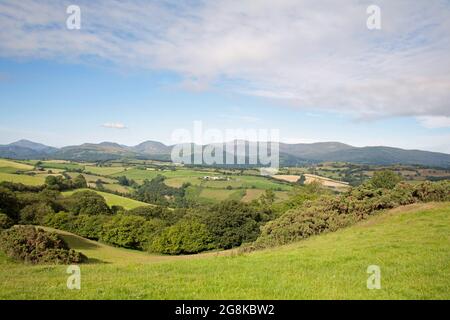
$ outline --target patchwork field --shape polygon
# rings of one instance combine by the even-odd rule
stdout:
[[[409,205],[382,213],[352,227],[335,232],[314,237],[290,245],[252,253],[240,254],[236,251],[173,258],[149,255],[144,253],[111,247],[68,234],[64,234],[71,247],[88,255],[90,263],[81,266],[82,281],[80,290],[71,291],[66,288],[66,266],[32,266],[15,263],[0,253],[0,299],[333,299],[450,299],[450,209],[450,203]],[[381,290],[367,290],[366,283],[369,275],[365,272],[369,265],[378,265],[381,270]]]
[[[68,196],[69,196],[76,192],[85,191],[92,191],[97,193],[105,198],[105,200],[109,206],[121,206],[126,209],[129,210],[139,207],[144,206],[150,206],[150,204],[131,199],[108,193],[90,189],[78,189],[78,190],[63,192],[63,195]]]
[[[20,183],[33,186],[42,185],[45,183],[45,179],[47,175],[37,175],[33,176],[24,174],[17,175],[19,174],[12,174],[8,173],[0,172],[0,182],[5,181],[9,182]]]

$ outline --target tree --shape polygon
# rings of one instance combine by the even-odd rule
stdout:
[[[259,234],[259,222],[263,220],[262,214],[249,204],[242,203],[235,201],[225,201],[223,202],[211,207],[204,215],[203,221],[214,238],[214,244],[216,248],[229,249],[240,245],[244,242],[252,241],[256,239]]]
[[[0,210],[2,211],[8,216],[15,222],[17,222],[19,217],[18,215],[19,209],[19,204],[15,194],[8,189],[1,187],[0,188]]]
[[[50,214],[54,214],[52,207],[42,202],[38,202],[27,206],[23,208],[20,212],[20,224],[34,224],[38,225],[43,223],[44,217]]]
[[[116,215],[107,223],[103,226],[103,230],[101,236],[101,240],[120,246],[133,249],[142,249],[146,243],[147,239],[144,228],[146,221],[143,217],[128,215]]]
[[[111,214],[111,211],[103,197],[95,192],[91,191],[82,191],[74,193],[70,198],[67,199],[67,204],[69,211],[76,215],[81,214],[94,215],[107,214]]]
[[[402,179],[399,175],[392,171],[388,170],[383,170],[381,171],[376,171],[370,181],[370,183],[374,188],[378,188],[393,189]]]
[[[176,224],[165,229],[161,234],[161,235],[155,238],[150,247],[150,251],[167,254],[192,254],[207,250],[212,248],[213,239],[212,236],[205,225],[196,220],[192,219],[190,220],[181,220]]]
[[[81,175],[76,176],[74,180],[73,181],[73,187],[75,188],[79,188],[79,189],[83,188],[87,188],[88,185],[87,184],[86,180],[84,176],[80,174]]]

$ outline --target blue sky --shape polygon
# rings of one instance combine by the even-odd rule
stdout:
[[[233,5],[226,1],[218,1],[213,4],[198,2],[194,12],[188,2],[171,7],[159,2],[131,1],[127,2],[79,1],[82,12],[82,30],[70,31],[65,29],[65,2],[51,1],[0,2],[0,143],[5,144],[23,138],[57,146],[106,141],[134,145],[146,140],[157,140],[170,144],[173,130],[182,128],[192,129],[194,121],[201,120],[205,128],[224,130],[236,128],[279,129],[281,141],[290,142],[338,141],[358,146],[381,145],[446,152],[450,153],[450,62],[447,56],[450,48],[449,23],[443,18],[450,12],[448,3],[436,0],[427,6],[398,1],[396,5],[381,1],[384,25],[378,34],[368,32],[362,23],[367,17],[363,3],[359,1],[343,9],[316,5],[311,1],[286,1],[278,5],[243,1]],[[320,13],[323,21],[317,21],[315,13]],[[244,12],[248,19],[241,20]]]

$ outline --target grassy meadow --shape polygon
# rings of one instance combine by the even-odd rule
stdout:
[[[66,288],[66,266],[33,266],[16,263],[0,254],[0,299],[316,299],[450,299],[450,203],[430,203],[407,206],[384,212],[352,227],[273,249],[243,254],[235,251],[175,257],[155,256],[140,252],[115,248],[68,234],[63,233],[71,247],[84,253],[90,258],[89,263],[81,266],[81,291],[71,291]],[[366,286],[368,276],[366,272],[368,265],[378,265],[381,269],[381,290],[368,290]]]
[[[100,195],[105,199],[106,203],[110,206],[121,206],[127,210],[135,209],[135,208],[143,206],[150,206],[150,204],[124,197],[113,194],[108,193],[90,189],[79,189],[77,190],[63,192],[63,195],[68,196],[69,196],[76,192],[85,191],[93,191]]]

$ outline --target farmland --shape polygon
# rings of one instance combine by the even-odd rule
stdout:
[[[450,271],[449,267],[450,251],[448,247],[450,230],[450,203],[435,204],[431,203],[400,208],[385,212],[355,226],[332,233],[318,236],[285,246],[252,253],[240,253],[236,251],[177,257],[156,256],[130,250],[115,248],[66,233],[62,233],[71,247],[84,253],[91,259],[91,263],[81,266],[82,278],[81,290],[71,291],[66,288],[66,266],[30,266],[13,262],[0,253],[0,299],[333,299],[450,299]],[[373,264],[379,265],[382,273],[382,290],[370,290],[366,289],[367,267]]]
[[[108,193],[95,190],[94,191],[97,193],[103,197],[109,206],[120,206],[128,210],[143,206],[149,206],[149,204],[138,201],[124,197]],[[94,190],[89,189],[79,189],[75,191],[72,191],[64,192],[63,195],[68,196],[72,195],[74,192],[85,191],[93,191]]]

